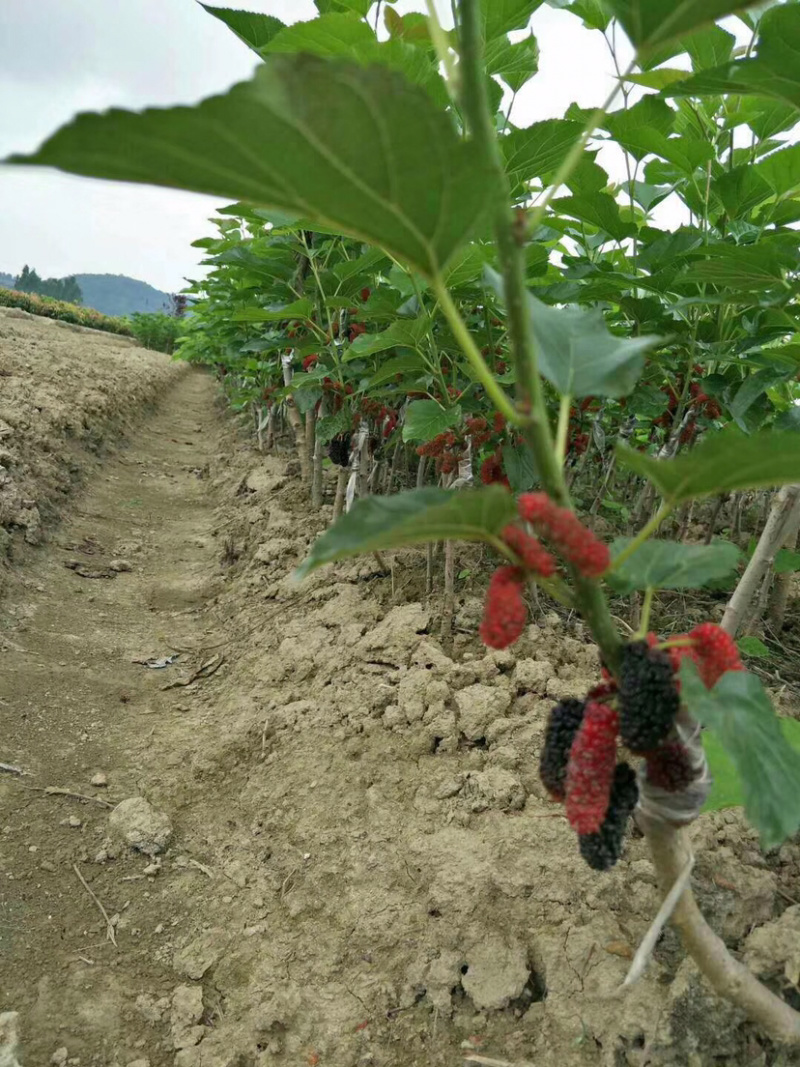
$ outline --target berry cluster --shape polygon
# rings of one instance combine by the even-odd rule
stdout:
[[[579,836],[580,853],[593,869],[608,870],[620,856],[626,825],[637,803],[636,776],[627,763],[616,762],[618,741],[645,760],[645,776],[649,784],[672,794],[687,790],[699,772],[673,728],[680,708],[679,681],[675,676],[685,655],[693,659],[706,686],[713,686],[726,671],[743,669],[733,640],[714,623],[704,623],[679,639],[681,644],[660,646],[658,636],[649,633],[646,640],[632,642],[623,647],[618,682],[603,668],[604,681],[593,688],[583,701],[564,700],[551,710],[539,766],[540,780],[554,800],[565,803],[568,820]]]
[[[481,635],[488,647],[504,648],[516,641],[524,629],[525,615],[522,591],[526,575],[550,578],[556,573],[557,560],[537,539],[521,526],[510,524],[501,531],[502,542],[514,553],[516,566],[500,568],[497,573],[507,576],[496,586],[493,578],[487,593]],[[609,561],[608,550],[568,509],[555,507],[545,494],[523,494],[518,501],[519,517],[542,530],[560,553],[584,574],[595,576],[605,571]],[[507,588],[510,574],[514,575],[514,625],[510,625],[508,607],[512,594]]]

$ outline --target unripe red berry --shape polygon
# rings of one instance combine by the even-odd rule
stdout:
[[[590,702],[587,706],[582,725],[573,742],[567,772],[566,795],[566,813],[572,827],[580,834],[589,834],[599,831],[608,810],[610,792],[616,764],[616,750],[618,727],[618,717],[616,711],[604,704]]]
[[[707,688],[712,688],[725,672],[732,670],[739,671],[744,669],[734,640],[728,633],[714,623],[706,622],[694,628],[689,635],[694,641],[694,657],[699,669],[700,675]]]
[[[550,577],[556,571],[556,560],[541,544],[537,539],[515,525],[511,524],[504,528],[501,534],[501,539],[516,553],[526,571],[546,577]]]
[[[522,594],[523,578],[522,570],[514,567],[506,566],[497,569],[491,580],[486,597],[483,620],[479,631],[482,641],[490,648],[503,649],[515,642],[521,635],[525,626],[527,613]]]

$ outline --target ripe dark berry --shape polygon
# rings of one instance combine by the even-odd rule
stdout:
[[[479,631],[481,639],[490,648],[503,649],[514,643],[521,635],[524,629],[527,617],[527,610],[522,596],[523,580],[523,573],[519,568],[507,566],[498,568],[491,579],[485,602],[484,615]]]
[[[567,770],[571,747],[577,732],[583,720],[585,708],[584,702],[574,699],[564,699],[552,709],[549,716],[544,745],[540,758],[539,769],[541,781],[554,800],[564,802]]]
[[[598,871],[606,871],[615,865],[621,855],[628,821],[638,801],[638,791],[635,772],[627,763],[619,763],[615,769],[607,814],[599,830],[595,832],[578,836],[580,854],[591,868]]]
[[[606,705],[592,702],[587,705],[582,724],[576,735],[571,748],[567,771],[566,790],[566,813],[571,826],[580,834],[594,833],[599,830],[606,815],[616,760],[616,741],[618,730],[618,713]]]
[[[332,462],[338,466],[347,467],[349,463],[351,438],[351,434],[347,433],[332,438],[329,444],[328,454]]]
[[[671,793],[681,792],[689,787],[697,776],[697,770],[692,766],[687,749],[679,741],[665,743],[653,751],[645,754],[647,780],[656,787]]]
[[[640,754],[654,749],[667,738],[679,709],[680,699],[673,678],[672,666],[668,655],[659,650],[650,648],[645,640],[626,644],[622,652],[619,681],[620,733],[624,744],[633,752]]]

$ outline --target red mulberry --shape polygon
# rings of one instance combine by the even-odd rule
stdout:
[[[701,677],[707,688],[712,688],[725,672],[744,670],[734,639],[716,624],[708,622],[695,627],[689,635],[695,642],[694,651]]]
[[[539,770],[541,781],[554,800],[564,802],[567,768],[572,744],[583,720],[585,708],[585,702],[573,699],[564,699],[551,710],[545,735],[545,740],[540,759]]]
[[[588,577],[599,577],[610,565],[610,554],[607,546],[598,540],[592,532],[582,524],[574,512],[566,508],[559,507],[544,493],[521,494],[518,503],[519,514],[523,520],[539,527],[563,557],[571,563],[582,574]]]
[[[504,528],[501,534],[503,540],[516,554],[527,571],[549,578],[556,571],[556,560],[541,544],[538,540],[527,533],[519,527],[512,524]]]
[[[490,648],[503,649],[514,643],[521,635],[525,626],[527,613],[522,594],[523,574],[519,568],[506,566],[496,570],[490,582],[485,603],[484,616],[479,631],[481,639]]]
[[[616,711],[605,705],[597,703],[588,703],[583,722],[573,742],[568,763],[566,787],[566,813],[570,823],[580,835],[599,831],[607,812],[616,758],[616,741],[618,729],[618,717]]]
[[[635,772],[627,763],[620,763],[615,767],[608,810],[604,820],[598,831],[579,835],[579,849],[582,857],[593,870],[606,871],[615,865],[621,855],[628,821],[636,806],[638,799],[638,791]]]

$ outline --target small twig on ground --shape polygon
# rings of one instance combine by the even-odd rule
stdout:
[[[223,654],[218,654],[202,664],[185,679],[175,681],[160,687],[162,691],[178,687],[185,687],[200,679],[204,680],[212,676],[222,665],[226,661]]]
[[[83,886],[100,911],[106,923],[107,934],[107,938],[117,947],[114,927],[109,916],[101,902],[85,880],[76,864],[73,864],[73,869]]]
[[[106,808],[113,809],[117,805],[97,797],[86,795],[71,791],[60,787],[48,786],[40,790],[47,795],[54,795],[65,796],[96,803]]]
[[[1,763],[0,764],[0,772],[8,773],[13,775],[20,776],[30,775],[30,773],[17,766]]]
[[[211,869],[197,860],[190,858],[187,864],[199,870],[213,880],[214,875]]]

